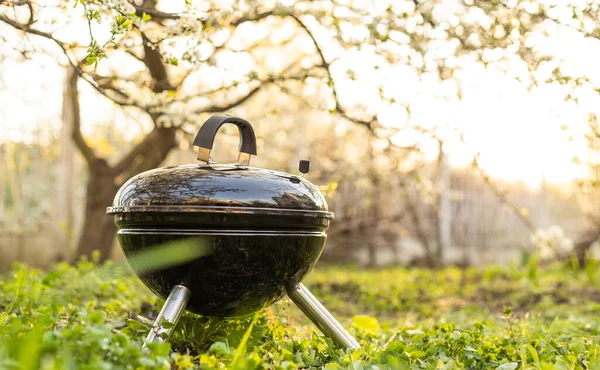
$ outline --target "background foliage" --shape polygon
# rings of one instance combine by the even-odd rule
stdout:
[[[253,165],[295,172],[298,159],[310,157],[315,165],[309,179],[322,186],[339,217],[331,236],[330,259],[350,259],[373,265],[383,262],[440,265],[450,263],[469,264],[511,259],[536,247],[529,240],[539,230],[559,225],[581,257],[599,235],[597,211],[590,205],[597,198],[596,179],[598,77],[593,62],[599,34],[597,1],[300,1],[246,1],[4,0],[0,2],[0,59],[3,69],[20,72],[3,74],[0,79],[16,90],[31,76],[24,92],[25,108],[1,123],[10,129],[0,140],[4,161],[0,164],[2,199],[0,206],[0,247],[7,261],[29,259],[22,250],[29,249],[32,263],[68,259],[100,250],[102,260],[112,256],[115,226],[103,213],[119,186],[132,176],[158,166],[190,161],[190,138],[207,115],[226,112],[243,116],[257,126],[260,156]],[[590,174],[584,179],[555,187],[544,182],[536,192],[519,183],[504,184],[486,175],[486,147],[479,156],[468,136],[481,125],[498,134],[509,120],[525,117],[526,126],[540,127],[539,132],[516,128],[494,161],[525,175],[544,166],[553,170],[553,161],[522,149],[547,140],[550,130],[541,124],[550,119],[564,130],[564,141],[576,141],[589,158],[575,158]],[[49,235],[58,241],[53,252],[35,261]],[[514,105],[523,97],[541,96],[545,106]],[[214,158],[235,158],[233,150],[222,149]],[[235,135],[228,135],[220,148],[234,148]],[[446,155],[464,156],[461,170]],[[12,122],[22,120],[29,128],[17,131]],[[517,93],[511,104],[499,98]],[[6,246],[19,244],[18,253]],[[1,111],[12,112],[9,102]],[[8,91],[3,99],[14,99]]]

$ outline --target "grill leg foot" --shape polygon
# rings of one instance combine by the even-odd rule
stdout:
[[[175,285],[171,291],[166,301],[144,343],[143,348],[145,348],[147,343],[151,343],[156,342],[161,343],[168,339],[172,333],[186,306],[191,296],[190,290],[181,285]],[[162,326],[165,322],[170,324],[166,328]]]
[[[290,298],[302,311],[322,332],[333,340],[339,347],[344,348],[353,349],[360,348],[359,344],[326,309],[303,284],[300,283],[287,289],[287,293]]]

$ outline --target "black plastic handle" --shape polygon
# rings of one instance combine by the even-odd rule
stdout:
[[[227,123],[235,124],[238,127],[240,135],[240,143],[239,148],[240,154],[237,161],[243,164],[248,165],[250,159],[250,155],[257,155],[256,144],[256,137],[253,129],[249,122],[241,118],[228,115],[214,115],[205,122],[200,129],[192,145],[199,147],[198,155],[198,159],[202,160],[208,163],[210,152],[212,149],[215,137],[221,126]]]

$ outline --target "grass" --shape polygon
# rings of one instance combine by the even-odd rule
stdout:
[[[176,328],[170,343],[151,345],[143,352],[140,344],[149,330],[148,321],[156,316],[158,301],[124,266],[109,263],[101,267],[84,261],[75,266],[60,264],[47,273],[20,264],[0,278],[0,369],[296,369],[300,368],[335,369],[600,369],[600,285],[595,264],[581,270],[568,266],[550,266],[542,269],[534,261],[522,267],[468,269],[448,268],[433,271],[422,269],[390,268],[370,270],[346,266],[318,266],[304,283],[361,342],[362,348],[356,351],[336,350],[328,338],[324,338],[287,298],[259,314],[239,319],[221,319],[201,317],[186,313]]]

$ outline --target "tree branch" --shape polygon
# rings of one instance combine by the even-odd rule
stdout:
[[[176,20],[182,18],[185,14],[175,13],[167,13],[159,11],[155,7],[157,1],[151,0],[144,2],[144,5],[140,6],[133,5],[135,6],[137,16],[142,17],[144,13],[151,15],[155,21],[160,21],[164,19],[169,19]],[[235,20],[230,24],[233,26],[237,26],[244,22],[251,21],[256,21],[261,20],[275,14],[274,10],[270,10],[250,16],[244,16]],[[204,22],[205,20],[201,18],[197,18],[198,21]]]
[[[231,25],[236,26],[240,25],[242,23],[250,21],[254,22],[255,21],[261,20],[275,14],[276,13],[272,10],[264,12],[251,16],[244,16],[238,19],[231,23]]]
[[[178,19],[182,17],[182,14],[172,13],[168,13],[162,12],[156,9],[153,4],[152,6],[143,5],[141,6],[137,6],[134,4],[136,11],[136,15],[141,18],[144,12],[145,13],[150,15],[157,20],[168,19]]]
[[[93,151],[85,142],[80,130],[80,122],[81,124],[78,92],[77,83],[79,75],[78,72],[79,68],[72,63],[68,55],[66,55],[71,65],[69,68],[67,78],[69,94],[65,94],[70,100],[73,116],[72,137],[77,147],[82,154],[86,162],[89,165],[97,159]],[[22,31],[49,39],[53,41],[66,53],[66,48],[64,43],[56,39],[50,34],[31,28],[30,25],[24,25],[0,14],[0,21]]]
[[[151,41],[140,29],[140,31],[143,40],[144,54],[142,61],[146,66],[154,81],[154,85],[151,89],[156,93],[174,89],[169,80],[166,68],[161,55],[158,49],[150,45]]]
[[[438,261],[436,261],[431,244],[423,225],[422,225],[419,213],[419,207],[413,199],[406,180],[400,182],[406,206],[406,210],[409,216],[416,235],[425,250],[425,262],[428,267],[435,267]]]
[[[7,1],[9,0],[0,0],[0,5],[12,6],[31,5],[31,3],[29,0]]]
[[[499,189],[489,176],[480,168],[476,155],[473,160],[473,166],[481,176],[484,181],[488,186],[491,191],[497,196],[502,203],[509,208],[511,212],[515,214],[524,225],[528,228],[530,232],[535,233],[537,230],[537,228],[533,222],[525,215],[507,198],[506,194]]]
[[[36,35],[52,41],[60,47],[67,59],[69,64],[74,67],[77,74],[80,77],[99,93],[121,107],[135,107],[144,111],[144,108],[134,104],[118,99],[109,95],[106,90],[102,89],[98,83],[93,78],[89,78],[87,74],[83,70],[78,63],[73,62],[68,52],[69,45],[53,37],[51,33],[44,32],[33,28],[27,25],[19,23],[5,16],[0,15],[0,21],[26,33]]]
[[[129,171],[130,174],[134,174],[144,169],[137,168],[140,166],[159,165],[171,149],[175,146],[174,135],[176,128],[163,128],[156,126],[151,133],[146,136],[142,142],[137,145],[118,162],[114,167],[117,174],[121,174],[129,168],[134,165],[138,157],[142,155],[146,159]],[[174,89],[170,82],[167,70],[159,50],[150,46],[150,40],[142,31],[138,29],[143,39],[144,55],[141,60],[145,65],[154,81],[152,90],[156,93]],[[155,10],[156,0],[147,1],[148,6],[144,10],[144,12]],[[156,120],[156,115],[151,115],[152,119]],[[155,157],[157,160],[150,160]]]
[[[79,77],[75,68],[71,64],[67,68],[67,78],[63,104],[67,104],[72,113],[72,128],[71,135],[75,144],[84,158],[89,167],[97,160],[97,158],[92,149],[85,141],[80,130],[81,122],[79,99],[78,89],[77,85]]]
[[[224,112],[244,103],[257,93],[264,87],[269,84],[279,82],[295,80],[303,80],[309,75],[293,75],[285,76],[286,72],[293,68],[296,63],[290,63],[281,73],[282,77],[271,77],[265,80],[261,80],[257,86],[249,91],[247,94],[226,105],[221,106],[217,105],[212,105],[198,110],[194,113],[217,113]],[[228,88],[232,88],[231,84],[229,87],[223,87],[219,89],[212,91],[217,91],[221,89]]]
[[[152,161],[152,164],[156,163],[154,167],[158,166],[166,156],[163,152],[167,152],[175,146],[174,134],[175,130],[174,128],[163,128],[155,126],[153,130],[138,144],[113,167],[116,174],[120,175],[127,171],[131,174],[138,172],[134,169],[126,171],[134,165],[139,158],[156,157],[156,160]],[[148,166],[148,160],[146,160],[146,166]],[[148,169],[153,168],[151,165]]]
[[[194,113],[216,113],[225,112],[236,107],[237,106],[244,103],[257,93],[259,92],[261,88],[268,84],[274,82],[270,79],[261,83],[250,91],[249,93],[241,97],[226,105],[218,106],[220,105],[212,105],[197,111]]]
[[[352,122],[366,127],[371,131],[373,130],[374,126],[377,122],[376,116],[369,120],[365,120],[350,116],[347,112],[341,105],[337,92],[336,86],[330,70],[331,65],[326,59],[322,49],[315,37],[308,27],[295,15],[291,13],[287,15],[292,18],[307,34],[310,38],[318,54],[322,64],[316,66],[322,68],[327,72],[328,83],[332,89],[332,93],[335,103],[335,109],[337,113]]]
[[[31,28],[28,24],[22,24],[7,17],[3,15],[0,15],[0,21],[1,21],[13,27],[14,28],[18,29],[27,33],[36,35],[52,40],[60,46],[65,50],[65,43],[53,38],[51,34]]]
[[[551,17],[547,14],[545,10],[542,10],[542,14],[549,20],[560,26],[566,27],[572,30],[581,34],[585,38],[589,38],[593,39],[598,40],[600,39],[597,33],[591,32],[587,32],[577,27],[563,22],[556,18]],[[510,6],[503,1],[499,1],[496,3],[508,10],[513,11],[519,12],[519,9]]]

